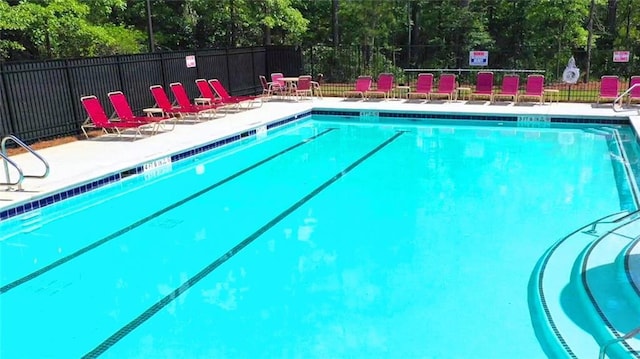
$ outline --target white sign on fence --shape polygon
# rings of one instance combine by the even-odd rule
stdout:
[[[614,51],[613,54],[613,62],[629,62],[630,56],[630,51]]]
[[[469,65],[472,66],[486,66],[488,65],[488,61],[489,53],[488,51],[470,51],[469,54]]]
[[[194,55],[190,55],[185,57],[186,63],[186,67],[188,68],[192,68],[196,67],[196,59]]]

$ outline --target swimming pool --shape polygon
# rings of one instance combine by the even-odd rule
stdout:
[[[206,357],[439,357],[546,358],[533,330],[527,302],[527,281],[539,257],[558,239],[593,219],[636,206],[632,187],[621,163],[612,156],[610,126],[559,126],[552,128],[524,128],[513,124],[431,121],[427,126],[404,120],[353,123],[351,118],[320,117],[293,124],[258,139],[248,138],[228,147],[172,164],[161,161],[158,167],[84,195],[0,223],[0,233],[14,233],[1,240],[0,304],[1,308],[0,356],[4,357]]]

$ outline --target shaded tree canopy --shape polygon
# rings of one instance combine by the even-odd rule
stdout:
[[[465,53],[476,48],[492,52],[492,60],[495,65],[516,67],[520,65],[548,67],[550,63],[564,62],[573,53],[589,50],[602,63],[608,63],[611,51],[615,49],[625,49],[637,54],[640,41],[638,0],[219,0],[0,0],[0,57],[3,61],[130,54],[149,51],[147,5],[150,5],[153,36],[153,50],[176,50],[264,45],[341,46],[354,46],[366,52],[375,48],[390,54],[404,48],[403,59],[406,66],[417,66],[426,61],[433,65],[448,66],[463,66]]]

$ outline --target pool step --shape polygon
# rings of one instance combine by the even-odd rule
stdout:
[[[581,284],[581,290],[577,292],[582,296],[582,308],[590,320],[593,334],[600,346],[611,342],[606,352],[608,358],[640,358],[640,335],[623,340],[622,337],[640,327],[640,298],[635,292],[624,268],[621,269],[619,263],[629,245],[636,241],[635,235],[640,229],[640,220],[636,219],[617,227],[594,241],[582,251],[579,259],[574,265],[573,271],[574,281]]]
[[[584,299],[580,292],[584,292],[581,284],[576,282],[572,272],[575,262],[579,260],[586,247],[610,231],[620,227],[638,217],[638,213],[620,212],[597,220],[583,227],[560,240],[547,250],[537,263],[532,274],[529,284],[529,303],[532,319],[537,337],[541,341],[547,355],[554,358],[596,358],[600,349],[600,345],[594,338],[592,331],[593,324],[587,314],[583,312],[580,303]]]
[[[20,217],[21,227],[21,232],[28,233],[33,231],[42,227],[41,220],[41,210],[35,210],[24,214],[24,216]]]

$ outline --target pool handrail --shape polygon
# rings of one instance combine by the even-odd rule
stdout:
[[[45,178],[48,176],[50,169],[49,163],[39,154],[14,135],[6,135],[0,143],[0,154],[3,160],[4,168],[6,176],[6,183],[0,183],[1,185],[17,186],[17,190],[22,192],[22,181],[26,178]],[[21,167],[14,161],[8,158],[6,147],[6,143],[10,140],[36,157],[44,166],[44,173],[40,174],[25,174]],[[19,176],[17,182],[12,182],[10,179],[9,169],[8,164],[11,164],[18,172]]]
[[[640,326],[620,337],[611,340],[603,344],[600,349],[599,355],[598,359],[604,359],[606,355],[606,352],[609,346],[618,342],[620,342],[631,338],[639,334],[640,334]]]
[[[6,185],[10,187],[16,185],[20,185],[24,178],[24,175],[22,170],[17,164],[1,151],[0,152],[0,156],[3,160],[4,168],[6,176],[6,182],[0,183],[0,185]],[[8,164],[10,164],[17,170],[18,174],[18,179],[14,182],[11,181]]]
[[[615,99],[612,104],[614,111],[617,111],[617,109],[622,108],[622,101],[624,97],[637,87],[640,87],[640,83],[636,83],[628,88],[617,97]],[[616,104],[620,104],[620,106],[616,106]],[[640,114],[640,109],[639,112]]]

